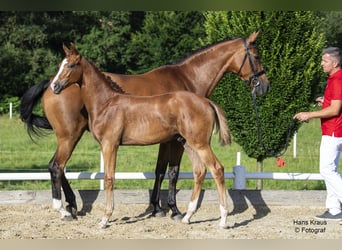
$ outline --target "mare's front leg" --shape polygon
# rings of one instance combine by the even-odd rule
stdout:
[[[54,156],[51,160],[49,164],[49,170],[51,178],[53,206],[54,209],[60,212],[61,218],[63,220],[71,220],[76,217],[76,211],[74,215],[72,215],[70,211],[66,211],[63,207],[62,201],[61,198],[62,176],[63,175],[65,179],[63,167],[60,167],[56,158],[56,156]],[[76,200],[75,203],[76,205]]]
[[[65,175],[64,171],[66,163],[69,159],[77,143],[84,131],[84,130],[77,132],[77,129],[72,137],[68,136],[66,138],[68,139],[60,138],[57,133],[58,142],[58,146],[55,154],[49,164],[49,169],[51,176],[52,190],[53,204],[53,208],[59,211],[63,220],[71,220],[77,218],[77,207],[76,198],[74,193]],[[61,189],[62,187],[64,192],[66,201],[68,204],[65,212],[61,199]]]
[[[60,210],[62,218],[65,219],[76,218],[77,214],[77,206],[75,196],[65,176],[64,171],[66,164],[70,157],[77,143],[88,126],[88,120],[87,116],[82,108],[84,105],[81,98],[80,87],[76,84],[72,84],[59,95],[55,95],[49,88],[45,91],[42,100],[44,111],[56,135],[57,141],[57,150],[49,165],[49,170],[51,174],[52,190],[53,204],[55,209]],[[64,210],[61,199],[61,188],[62,186],[65,196],[66,202],[70,203],[66,206],[67,212]]]
[[[106,228],[109,220],[112,215],[114,208],[114,194],[113,189],[115,178],[115,170],[118,145],[112,146],[113,145],[103,143],[102,146],[102,152],[104,160],[105,171],[104,175],[105,189],[105,208],[104,215],[102,218],[101,222],[99,224],[100,228]]]
[[[61,177],[62,187],[65,197],[65,199],[68,204],[66,207],[66,209],[72,216],[75,220],[77,217],[77,208],[76,197],[65,175],[64,168],[63,166],[63,171]],[[65,145],[63,147],[65,158],[64,167],[69,159],[76,145],[80,139],[86,129],[86,125],[79,123],[77,128],[73,133],[72,132],[73,136],[69,136],[67,143],[69,146]]]
[[[71,215],[73,219],[77,219],[77,208],[76,197],[63,171],[62,177],[61,179],[62,183],[62,187],[65,197],[65,199],[68,204],[66,207],[66,209]]]

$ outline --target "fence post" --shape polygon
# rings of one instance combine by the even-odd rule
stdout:
[[[233,172],[235,177],[234,178],[234,182],[233,189],[238,190],[245,190],[246,188],[246,174],[245,167],[243,166],[238,165],[233,167]]]
[[[297,152],[296,148],[297,144],[297,133],[295,132],[293,139],[293,157],[296,158],[296,154]]]
[[[9,115],[11,120],[12,118],[12,111],[13,113],[12,109],[13,105],[11,102],[9,105]]]

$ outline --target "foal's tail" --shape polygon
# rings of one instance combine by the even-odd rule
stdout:
[[[36,114],[33,114],[33,110],[36,105],[41,98],[44,92],[47,88],[49,86],[50,80],[43,80],[38,84],[33,86],[28,90],[24,94],[21,99],[20,108],[20,117],[22,121],[26,124],[27,131],[31,139],[33,139],[32,135],[35,135],[39,137],[46,134],[40,128],[52,130],[52,128],[48,120],[45,116],[41,116]]]
[[[215,118],[216,128],[219,133],[219,139],[221,146],[224,146],[231,143],[231,138],[230,131],[227,125],[227,121],[223,110],[214,103],[215,102],[210,101],[209,102],[215,113]]]

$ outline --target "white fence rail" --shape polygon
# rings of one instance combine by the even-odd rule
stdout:
[[[323,180],[322,176],[318,173],[285,173],[263,172],[246,172],[244,166],[233,166],[233,172],[225,172],[225,179],[234,179],[234,189],[246,189],[246,179],[261,179],[284,180]],[[43,173],[0,173],[0,181],[17,180],[50,180],[50,173],[47,172]],[[152,172],[118,172],[114,174],[116,179],[132,179],[139,180],[154,179],[156,175]],[[103,180],[104,176],[104,172],[67,172],[66,175],[67,179],[82,180],[86,179],[95,180]],[[193,179],[193,172],[181,172],[179,175],[179,179]],[[212,175],[209,173],[206,174],[206,179],[212,179]],[[168,179],[168,175],[166,174],[165,178]]]

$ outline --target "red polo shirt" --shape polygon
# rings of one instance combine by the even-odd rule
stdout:
[[[324,94],[324,100],[322,108],[324,109],[325,108],[331,105],[331,101],[334,100],[342,100],[342,69],[340,69],[340,70],[329,76],[327,81],[327,85]],[[321,123],[322,135],[326,135],[330,136],[334,135],[336,137],[342,137],[342,112],[339,112],[341,113],[337,116],[329,118],[323,118],[321,119]]]

